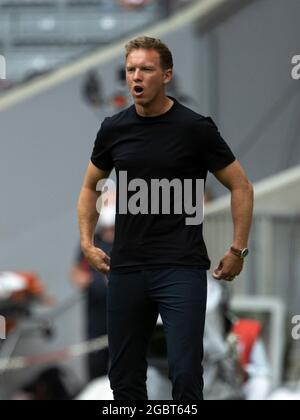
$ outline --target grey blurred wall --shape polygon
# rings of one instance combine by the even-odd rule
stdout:
[[[300,2],[296,0],[254,0],[236,14],[228,18],[204,35],[203,41],[210,47],[214,64],[211,91],[214,95],[211,99],[210,112],[215,118],[224,137],[231,145],[252,181],[256,181],[279,172],[282,170],[300,163],[300,81],[293,80],[291,76],[292,66],[291,62],[293,55],[300,55],[300,27],[299,23],[300,9]],[[217,192],[222,190],[217,186]]]

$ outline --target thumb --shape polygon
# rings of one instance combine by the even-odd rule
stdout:
[[[223,264],[221,260],[218,266],[219,267],[216,267],[213,273],[213,277],[215,278],[219,278],[220,274],[220,273],[222,270]]]

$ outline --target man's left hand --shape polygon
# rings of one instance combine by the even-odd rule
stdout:
[[[241,258],[233,254],[232,252],[228,251],[221,260],[218,267],[215,269],[213,273],[213,277],[217,280],[223,280],[228,281],[230,282],[234,280],[234,278],[240,274],[243,268],[243,264],[244,260]]]

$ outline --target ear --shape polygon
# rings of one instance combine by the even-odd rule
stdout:
[[[164,74],[164,79],[163,83],[166,84],[167,84],[172,80],[173,74],[173,70],[171,69],[169,69],[165,71]]]

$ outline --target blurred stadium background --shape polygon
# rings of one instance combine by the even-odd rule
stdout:
[[[292,336],[294,316],[300,315],[300,126],[299,122],[300,82],[292,78],[292,57],[300,54],[299,0],[119,0],[0,0],[0,54],[6,59],[6,79],[0,80],[0,127],[1,143],[0,166],[1,215],[0,220],[0,268],[2,272],[28,271],[37,273],[55,302],[54,308],[34,306],[18,313],[16,326],[5,340],[0,340],[0,398],[10,398],[23,383],[32,380],[50,361],[22,368],[5,369],[9,357],[34,355],[55,352],[83,340],[82,301],[67,281],[79,240],[76,217],[76,203],[83,176],[98,127],[105,116],[112,114],[131,104],[124,81],[124,43],[139,34],[159,37],[169,45],[175,56],[175,78],[168,92],[199,113],[212,116],[255,185],[256,205],[250,244],[251,253],[244,272],[231,290],[231,308],[237,315],[244,314],[260,320],[264,323],[264,339],[272,371],[272,385],[274,390],[284,386],[299,393],[300,369],[300,341]],[[208,187],[214,199],[207,205],[205,233],[213,268],[230,244],[232,232],[229,199],[225,190],[210,177]],[[86,383],[82,357],[62,357],[57,364],[71,369],[81,387]]]

